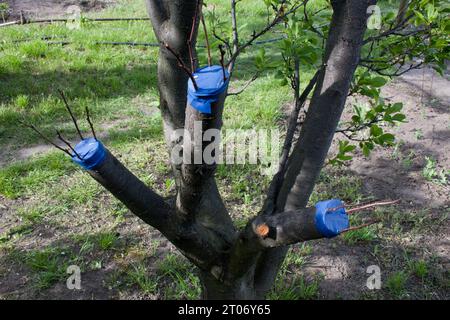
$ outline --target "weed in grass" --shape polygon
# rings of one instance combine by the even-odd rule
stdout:
[[[174,282],[166,291],[165,296],[166,299],[185,299],[190,300],[199,299],[201,292],[201,288],[200,279],[195,275],[191,273],[184,275],[179,273],[175,273],[172,278]]]
[[[165,256],[163,260],[158,261],[157,265],[158,271],[160,274],[165,275],[170,275],[175,272],[179,272],[184,273],[188,272],[191,268],[191,267],[187,262],[187,261],[177,254],[169,253],[169,254]]]
[[[79,252],[80,255],[85,255],[90,253],[93,252],[95,245],[92,240],[91,237],[85,237],[85,238],[80,247]]]
[[[386,282],[386,286],[389,291],[394,297],[399,298],[403,297],[404,294],[406,289],[405,287],[408,279],[408,275],[403,271],[399,271],[394,273],[389,276]]]
[[[201,287],[199,278],[193,274],[193,267],[187,263],[187,261],[178,255],[174,254],[168,254],[164,259],[157,264],[158,270],[162,277],[168,277],[172,280],[169,286],[165,291],[166,299],[198,299]]]
[[[288,267],[300,268],[304,265],[306,261],[305,259],[305,255],[302,251],[297,249],[298,248],[291,248],[293,249],[289,250],[285,260],[282,268],[285,269],[290,268]]]
[[[89,266],[90,270],[96,271],[94,270],[100,270],[102,267],[102,260],[94,260],[93,262],[92,260]]]
[[[78,207],[81,205],[87,206],[91,206],[95,200],[102,190],[102,187],[94,180],[83,172],[79,171],[70,177],[67,177],[64,182],[68,185],[64,189],[60,190],[56,197],[59,203],[64,203],[67,207],[71,208]],[[51,187],[49,192],[54,192],[55,187]],[[58,184],[58,189],[60,186]]]
[[[424,260],[412,260],[408,262],[408,264],[409,270],[416,276],[423,280],[427,275],[428,275],[429,271],[428,263]]]
[[[118,241],[118,237],[117,233],[113,232],[104,232],[106,233],[101,233],[97,235],[96,239],[98,245],[101,250],[109,250],[115,246]]]
[[[442,185],[446,185],[448,182],[447,176],[450,174],[450,170],[440,169],[440,171],[437,167],[437,165],[436,160],[431,157],[426,156],[425,158],[426,164],[425,162],[425,167],[423,168],[422,173],[425,179],[431,182]]]
[[[16,98],[14,103],[17,108],[22,109],[26,109],[29,105],[29,97],[26,95],[18,95]]]
[[[158,283],[157,279],[148,275],[148,271],[144,264],[141,263],[137,264],[132,264],[126,274],[127,280],[128,285],[136,285],[146,294],[154,294],[157,289]]]
[[[8,231],[2,234],[0,234],[0,243],[5,243],[13,239],[16,239],[33,232],[34,228],[31,223],[25,223],[18,226],[12,228]]]
[[[316,278],[311,281],[304,280],[304,277],[299,277],[295,279],[290,285],[286,285],[286,280],[280,277],[279,277],[276,282],[273,290],[268,294],[268,299],[273,300],[306,300],[317,299],[319,295],[319,289],[320,279]]]
[[[415,138],[418,140],[422,140],[424,137],[423,131],[420,129],[415,129],[414,132]]]
[[[402,157],[401,163],[403,168],[406,170],[408,170],[412,168],[413,162],[416,157],[416,155],[414,151],[412,150],[410,151],[409,151],[408,155],[404,157]]]
[[[40,290],[48,288],[58,281],[65,279],[67,268],[71,261],[75,261],[75,258],[62,248],[50,248],[40,251],[34,251],[26,253],[24,260],[25,264],[35,273],[35,287]]]
[[[19,208],[17,211],[20,217],[26,222],[33,224],[38,223],[42,221],[44,217],[46,212],[44,208],[40,207],[22,207],[24,208]]]
[[[26,42],[21,44],[19,47],[19,52],[20,52],[28,58],[44,58],[48,52],[49,50],[48,45],[43,41],[38,40],[36,41]]]
[[[375,227],[371,226],[364,228],[347,232],[342,235],[342,239],[348,244],[352,245],[361,242],[368,242],[372,241],[376,238]]]
[[[171,191],[173,191],[175,184],[175,180],[173,178],[169,178],[165,180],[165,192],[166,194],[170,194]]]
[[[119,239],[117,233],[112,231],[104,231],[106,232],[101,232],[93,235],[89,234],[81,235],[77,235],[73,236],[73,240],[80,245],[79,254],[84,255],[88,254],[92,252],[97,248],[104,251],[110,250],[119,244]]]
[[[402,211],[398,211],[394,208],[390,209],[386,208],[382,216],[385,220],[390,222],[391,226],[390,228],[394,234],[400,234],[406,230],[418,232],[422,232],[428,229],[436,226],[436,220],[434,220],[430,214],[430,211],[426,209],[420,210]],[[442,215],[441,220],[445,219],[445,215]]]

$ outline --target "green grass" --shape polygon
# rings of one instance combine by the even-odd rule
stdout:
[[[351,244],[353,244],[363,242],[369,242],[375,239],[376,237],[373,227],[366,227],[368,228],[364,228],[352,231],[347,232],[342,235],[342,237],[346,243]]]
[[[398,271],[388,276],[386,283],[386,286],[389,291],[394,298],[402,298],[405,292],[406,288],[406,283],[408,279],[408,275],[403,271]]]
[[[268,299],[275,300],[306,300],[317,299],[319,296],[319,287],[320,281],[318,278],[308,281],[301,277],[299,277],[294,279],[292,283],[288,284],[280,279],[275,284],[274,290],[269,293]]]
[[[417,260],[415,261],[410,261],[410,264],[409,262],[408,266],[410,270],[413,274],[421,279],[424,279],[429,273],[429,268],[428,263],[424,260]]]
[[[64,154],[53,152],[47,155],[37,157],[24,161],[15,163],[5,168],[0,169],[0,193],[10,198],[15,198],[21,195],[33,193],[44,185],[54,184],[60,177],[74,170],[75,168],[66,158]]]
[[[152,294],[156,292],[158,285],[157,279],[151,277],[148,273],[146,266],[141,263],[141,264],[132,265],[131,269],[127,273],[127,277],[130,285],[136,284],[144,294]]]
[[[38,250],[34,250],[26,252],[22,252],[18,254],[18,261],[22,261],[26,267],[30,268],[33,275],[33,286],[35,289],[40,291],[49,288],[57,282],[65,282],[65,280],[68,276],[66,272],[69,265],[76,264],[80,264],[80,259],[74,255],[70,248],[64,247],[54,247]]]

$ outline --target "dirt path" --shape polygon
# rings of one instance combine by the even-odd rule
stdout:
[[[436,171],[448,171],[450,167],[450,81],[445,77],[440,77],[431,69],[424,69],[410,72],[399,78],[383,89],[383,95],[394,102],[404,102],[404,112],[407,117],[407,122],[391,130],[394,132],[399,143],[398,147],[387,149],[379,148],[367,159],[361,156],[356,157],[349,168],[363,178],[367,191],[381,198],[396,197],[422,205],[437,207],[450,204],[450,193],[449,189],[427,181],[422,173],[428,159],[436,161]]]
[[[381,262],[375,255],[372,247],[363,244],[350,246],[338,241],[321,240],[313,243],[312,255],[308,260],[304,272],[310,276],[321,274],[323,278],[320,284],[322,298],[330,298],[359,299],[362,293],[367,294],[371,297],[376,296],[377,292],[368,292],[365,286],[367,277],[366,268],[371,264],[382,265],[382,278],[385,282],[389,274],[398,270],[392,269],[393,262],[405,260],[405,255],[434,258],[443,274],[450,268],[450,226],[447,219],[440,220],[443,215],[450,210],[450,196],[449,185],[442,185],[437,182],[425,179],[423,171],[427,158],[435,161],[437,171],[443,170],[447,172],[450,168],[450,83],[448,75],[443,78],[430,69],[412,71],[383,88],[383,95],[390,100],[403,103],[408,122],[390,130],[395,133],[399,145],[395,148],[376,148],[368,159],[360,154],[355,156],[351,164],[346,171],[351,175],[355,175],[362,180],[364,193],[380,198],[403,199],[398,212],[406,220],[413,219],[422,213],[431,224],[435,221],[442,221],[441,225],[435,224],[416,233],[399,233],[398,237],[391,241],[382,241],[377,244],[386,260]],[[398,271],[405,268],[404,262],[399,263]],[[432,296],[428,298],[443,298],[445,293],[439,297]]]
[[[5,0],[0,0],[0,2],[8,2],[10,9],[10,13],[9,20],[13,20],[19,18],[22,11],[27,19],[59,17],[67,15],[73,14],[74,6],[78,7],[83,12],[94,10],[100,10],[113,3],[113,0]]]

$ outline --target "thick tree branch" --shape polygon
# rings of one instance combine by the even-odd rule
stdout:
[[[309,240],[323,238],[316,228],[315,221],[316,208],[307,208],[289,212],[285,212],[274,215],[261,215],[256,217],[249,222],[246,227],[241,233],[231,252],[230,263],[227,268],[228,272],[232,275],[240,275],[244,273],[255,264],[261,252],[269,248],[275,248]]]
[[[343,110],[353,75],[358,63],[368,16],[367,11],[368,6],[376,4],[376,1],[364,0],[335,0],[331,2],[333,9],[333,15],[326,47],[324,61],[325,69],[319,76],[305,121],[300,132],[300,136],[288,161],[288,166],[280,192],[277,198],[276,212],[295,211],[306,206],[306,205],[325,160],[333,137]],[[255,272],[255,285],[259,296],[263,296],[271,286],[287,251],[285,247],[266,250],[260,257]]]
[[[146,0],[148,14],[153,24],[156,28],[155,33],[159,34],[159,27],[163,25],[163,24],[169,17],[167,2],[163,0]]]
[[[301,95],[299,95],[300,83],[298,62],[296,62],[294,86],[294,95],[295,100],[294,109],[289,118],[288,123],[288,127],[279,163],[279,170],[272,180],[268,192],[263,211],[263,214],[270,214],[274,212],[276,202],[286,171],[288,158],[290,153],[295,132],[298,125],[298,118],[300,111],[304,106],[308,97],[316,83],[322,68],[317,71],[304,90]]]
[[[209,270],[215,265],[220,263],[220,257],[217,253],[225,250],[228,245],[224,241],[222,236],[213,231],[203,224],[187,220],[176,214],[176,210],[170,205],[160,196],[153,191],[134,175],[116,158],[106,149],[106,157],[103,163],[88,172],[91,176],[109,191],[127,207],[132,212],[146,223],[154,227],[160,231],[183,252],[185,256],[202,269]]]

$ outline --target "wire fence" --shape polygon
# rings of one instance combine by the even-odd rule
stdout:
[[[80,19],[62,18],[38,19],[33,20],[29,20],[21,16],[21,19],[0,24],[0,28],[15,25],[21,25],[32,24],[45,23],[68,22],[75,21],[79,20],[89,22],[103,22],[124,21],[147,21],[150,19],[146,17],[119,18],[86,18],[84,17]]]
[[[20,20],[12,21],[0,24],[0,28],[3,27],[15,25],[20,25],[45,23],[69,22],[78,20],[76,19],[64,18],[42,19],[28,20],[22,14]],[[159,47],[160,43],[125,41],[95,41],[94,44],[97,45],[125,46],[138,47]],[[43,36],[39,38],[31,38],[15,40],[11,43],[29,42],[30,41],[40,40],[45,42],[49,45],[61,45],[63,46],[77,43],[69,40],[53,41],[54,37]],[[103,22],[126,21],[149,21],[149,17],[132,17],[128,18],[82,18],[83,21],[92,22]],[[276,42],[285,39],[285,37],[277,37],[277,38],[255,41],[252,45],[261,45]],[[200,48],[207,48],[207,45],[196,45]],[[5,41],[4,43],[9,43]]]
[[[123,41],[124,42],[117,41],[96,41],[92,44],[99,45],[124,46],[137,47],[158,47],[161,45],[158,43],[149,42],[145,42]],[[29,42],[39,40],[44,42],[49,45],[61,45],[63,46],[68,45],[75,44],[78,42],[67,40],[61,40],[57,41],[52,39],[55,37],[48,37],[44,36],[39,38],[30,38],[15,40],[9,43],[18,43]],[[253,45],[262,45],[277,42],[286,38],[284,36],[275,38],[257,41],[254,42]],[[196,46],[199,48],[207,48],[207,46],[205,45],[200,44]],[[3,43],[8,43],[7,41]]]

